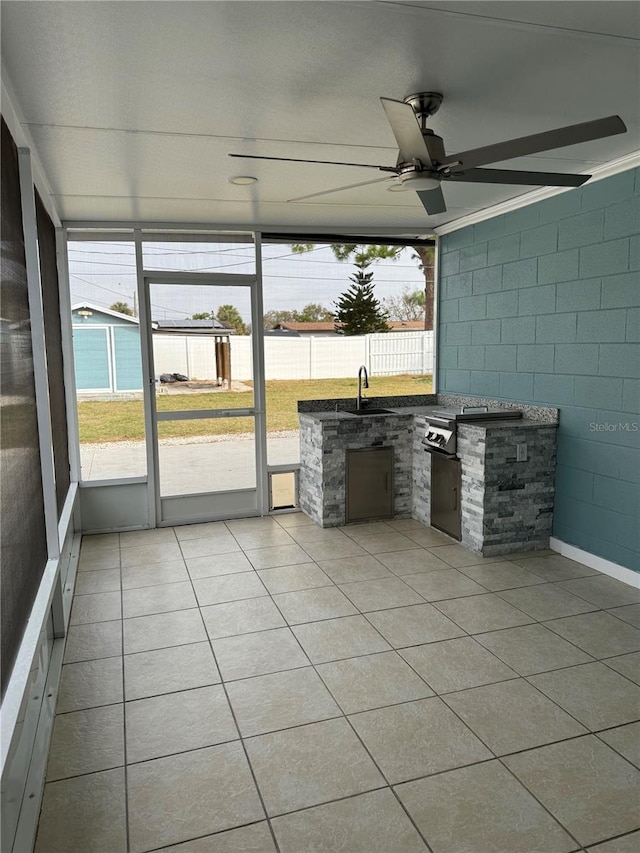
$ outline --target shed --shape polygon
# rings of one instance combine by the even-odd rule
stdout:
[[[142,390],[142,371],[138,318],[85,302],[72,305],[72,321],[76,387],[78,392],[121,392]]]

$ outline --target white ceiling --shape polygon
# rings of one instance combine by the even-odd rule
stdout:
[[[445,102],[431,124],[450,153],[618,113],[630,129],[627,134],[499,164],[504,168],[585,172],[640,149],[640,5],[636,2],[344,2],[99,2],[3,2],[1,7],[3,68],[47,176],[62,220],[81,220],[227,224],[242,227],[321,229],[418,234],[528,191],[525,187],[444,184],[448,213],[428,217],[413,192],[388,192],[384,183],[291,202],[294,198],[378,178],[382,173],[351,167],[231,160],[229,152],[395,165],[398,150],[378,97],[401,98],[416,91],[442,91]],[[231,185],[228,178],[245,173],[260,178],[251,188]]]

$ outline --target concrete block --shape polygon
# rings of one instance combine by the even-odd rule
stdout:
[[[558,247],[558,226],[555,222],[526,231],[521,234],[520,253],[521,258],[537,257],[556,252]]]
[[[483,346],[460,346],[458,349],[458,368],[479,369],[484,368],[485,354]]]
[[[630,237],[630,244],[629,267],[630,270],[640,270],[640,235]]]
[[[454,369],[458,367],[457,358],[458,348],[454,346],[444,346],[439,349],[438,362],[439,368],[444,369]]]
[[[470,393],[470,370],[446,370],[445,372],[443,392]]]
[[[574,381],[574,401],[576,405],[597,409],[622,409],[622,379],[617,379],[591,376],[587,377],[577,376]]]
[[[535,317],[530,317],[515,317],[502,320],[501,331],[501,344],[535,343]]]
[[[601,344],[600,348],[598,373],[602,376],[640,378],[640,345],[631,343],[622,344]]]
[[[625,341],[626,313],[625,309],[606,310],[581,312],[578,315],[577,342],[621,342]]]
[[[629,238],[623,238],[580,248],[580,277],[593,277],[611,275],[626,272],[629,268]]]
[[[536,343],[568,343],[575,341],[577,330],[577,317],[576,313],[557,313],[555,314],[538,316],[536,319]]]
[[[503,228],[504,234],[519,232],[523,232],[530,229],[534,229],[538,224],[539,220],[539,212],[538,205],[528,205],[528,206],[520,208],[508,214],[504,214],[504,226]]]
[[[485,369],[489,371],[512,372],[516,372],[517,349],[517,345],[487,345],[485,348]]]
[[[450,300],[441,300],[438,307],[439,321],[440,325],[452,322],[456,322],[458,319],[458,299],[452,299]]]
[[[500,373],[500,397],[519,402],[531,402],[533,399],[533,373]]]
[[[474,243],[479,243],[493,239],[500,236],[504,233],[505,223],[505,217],[502,215],[482,221],[473,226],[474,238]]]
[[[449,323],[445,328],[444,342],[448,345],[467,345],[471,343],[471,324],[458,322],[459,323]]]
[[[568,497],[591,500],[593,492],[593,488],[594,474],[590,472],[560,464],[556,467],[555,487],[558,494]]]
[[[534,380],[534,400],[537,402],[542,402],[563,407],[572,404],[574,399],[574,376],[569,376],[542,374],[536,374]]]
[[[520,255],[520,233],[514,233],[493,240],[488,243],[488,264],[491,265],[501,264],[517,260]]]
[[[594,475],[593,492],[593,502],[597,505],[628,516],[632,516],[637,524],[639,509],[639,493],[636,484],[622,482],[616,478]]]
[[[554,373],[554,346],[551,344],[544,345],[532,344],[526,344],[517,346],[517,372],[545,373]]]
[[[640,219],[640,197],[636,196],[624,201],[618,204],[614,204],[604,209],[604,239],[609,240],[638,234]]]
[[[582,311],[594,310],[600,308],[601,290],[601,278],[583,279],[575,281],[561,282],[556,285],[556,310],[559,312]]]
[[[572,248],[591,245],[602,242],[604,231],[604,210],[598,209],[577,216],[562,220],[558,227],[558,247],[560,251]]]
[[[555,373],[560,374],[571,374],[596,375],[598,370],[599,345],[587,343],[582,344],[572,343],[570,344],[557,344],[555,348]]]
[[[640,276],[636,273],[630,272],[613,276],[608,276],[602,279],[602,285],[601,308],[640,307]]]
[[[629,170],[601,180],[595,181],[584,186],[579,192],[581,196],[581,206],[582,212],[617,204],[626,199],[631,197],[634,193],[635,175],[634,170]]]
[[[504,292],[487,294],[486,315],[488,319],[494,318],[513,317],[517,316],[518,312],[518,290],[512,290]]]
[[[519,291],[519,304],[518,309],[519,315],[534,315],[555,313],[555,299],[556,289],[554,284],[527,288]]]
[[[627,309],[626,333],[625,338],[628,343],[633,342],[640,342],[640,309],[637,308]]]
[[[503,270],[503,290],[508,290],[512,289],[532,286],[538,283],[538,262],[537,258],[532,258],[509,263],[504,265]]]
[[[500,379],[499,374],[485,371],[477,371],[471,370],[470,387],[471,393],[477,396],[494,397],[499,394]]]
[[[473,282],[472,289],[474,295],[484,294],[502,290],[502,281],[503,269],[501,265],[497,265],[479,269],[473,271]]]
[[[640,380],[632,379],[623,379],[623,411],[636,414],[640,413]]]
[[[539,221],[541,225],[546,223],[557,222],[567,217],[579,214],[581,209],[581,198],[579,190],[568,190],[538,203],[539,209]]]
[[[440,274],[444,277],[457,274],[459,273],[459,251],[453,251],[441,255],[440,262]]]
[[[472,324],[472,333],[471,342],[473,345],[482,344],[494,344],[500,340],[500,331],[501,327],[500,320],[496,319],[489,319],[487,320],[478,320]]]
[[[444,291],[446,299],[450,299],[462,297],[471,296],[472,292],[472,274],[469,272],[446,277]]]
[[[545,284],[578,279],[579,259],[579,249],[573,249],[541,257],[538,260],[538,284]],[[594,277],[598,274],[594,272],[590,274],[586,272],[584,277]]]
[[[448,253],[473,244],[474,240],[474,231],[473,226],[469,226],[442,236],[439,242],[440,253]]]
[[[460,249],[460,272],[476,269],[487,266],[487,243],[474,243],[474,245]]]
[[[483,319],[486,317],[486,296],[483,295],[479,296],[473,296],[459,299],[459,318],[461,321]]]

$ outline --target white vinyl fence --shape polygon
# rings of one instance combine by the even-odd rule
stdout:
[[[397,332],[345,337],[337,336],[298,338],[268,337],[264,339],[266,379],[319,379],[349,377],[356,374],[360,365],[365,364],[371,376],[408,374],[413,375],[431,374],[433,370],[433,331],[419,332]],[[194,335],[153,335],[155,375],[163,373],[183,373],[191,379],[216,379],[214,338]],[[234,381],[251,380],[251,336],[231,336],[231,374]]]

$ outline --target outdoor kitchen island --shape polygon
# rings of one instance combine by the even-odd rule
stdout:
[[[456,458],[460,460],[461,484],[459,495],[460,543],[485,557],[513,552],[547,548],[552,528],[558,409],[452,395],[424,395],[420,396],[368,398],[364,409],[358,414],[353,400],[300,401],[300,469],[299,492],[300,507],[313,521],[324,527],[339,526],[355,519],[349,516],[348,462],[354,451],[392,448],[392,475],[384,475],[384,487],[392,490],[388,512],[369,517],[413,518],[429,526],[432,522],[432,453],[425,445],[429,417],[442,410],[461,411],[462,407],[485,407],[523,413],[519,420],[481,419],[457,424]],[[367,406],[378,411],[367,415]]]

